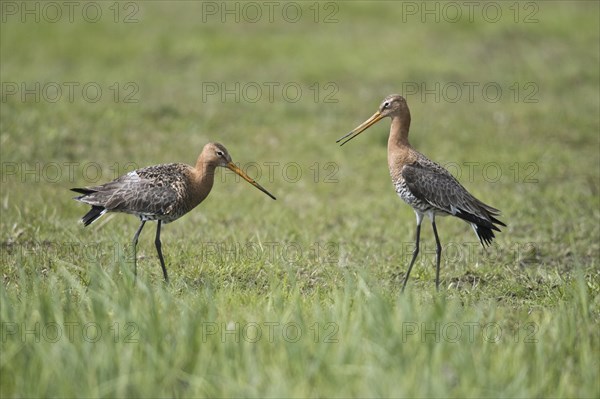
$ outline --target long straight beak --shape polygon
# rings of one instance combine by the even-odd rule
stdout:
[[[338,143],[346,138],[340,145],[341,146],[345,144],[351,140],[356,137],[361,133],[380,120],[385,117],[378,111],[367,120],[347,134],[336,141]]]
[[[266,194],[274,200],[276,200],[276,198],[259,184],[245,173],[237,166],[232,162],[227,163],[227,168],[228,168],[240,176],[248,182]]]

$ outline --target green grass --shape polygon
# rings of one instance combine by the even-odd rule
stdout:
[[[75,14],[75,22],[25,22],[9,14],[0,26],[2,98],[0,116],[1,191],[0,196],[0,316],[1,324],[0,393],[1,397],[231,396],[274,397],[358,396],[363,397],[600,397],[600,184],[598,2],[521,2],[519,19],[534,10],[537,23],[514,23],[512,3],[500,3],[504,17],[492,24],[476,14],[473,22],[439,23],[406,14],[406,2],[319,3],[319,23],[313,23],[314,2],[300,3],[304,18],[292,24],[276,13],[273,22],[239,23],[205,15],[200,2],[138,2],[137,24],[113,23],[112,3],[101,3],[103,19],[91,24]],[[437,219],[444,250],[441,293],[435,293],[434,242],[430,226],[424,223],[421,253],[404,296],[398,292],[413,248],[414,214],[392,191],[386,164],[387,122],[382,122],[341,149],[334,141],[371,115],[384,95],[404,90],[412,113],[411,142],[416,148],[453,171],[473,194],[501,210],[507,226],[487,252],[481,249],[468,225],[450,218]],[[71,199],[70,187],[105,182],[136,166],[176,161],[193,163],[203,144],[212,140],[223,142],[235,160],[279,198],[274,202],[244,182],[220,171],[211,196],[195,210],[162,230],[163,249],[172,282],[165,286],[153,243],[153,225],[146,226],[138,247],[138,281],[134,287],[129,244],[139,222],[129,215],[112,215],[85,229],[77,222],[87,209]],[[47,101],[51,93],[40,93],[40,102],[8,91],[21,84],[78,82],[73,100]],[[262,97],[250,102],[254,92],[238,93],[241,99],[206,94],[207,85],[236,85],[251,89],[255,83],[264,89]],[[303,94],[294,103],[277,88],[271,102],[265,83],[300,86]],[[87,102],[79,89],[93,81],[104,91],[98,103]],[[487,101],[481,89],[488,83],[502,88],[498,102]],[[456,84],[464,89],[460,100],[451,102]],[[432,89],[440,84],[440,98],[416,88]],[[464,82],[476,83],[472,102]],[[134,103],[123,102],[135,87]],[[336,23],[322,21],[333,10]]]

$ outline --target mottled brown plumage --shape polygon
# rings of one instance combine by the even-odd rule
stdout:
[[[383,118],[388,117],[392,118],[388,143],[388,164],[393,184],[398,195],[414,209],[417,219],[416,246],[401,289],[404,290],[419,250],[420,228],[423,217],[427,215],[431,221],[437,245],[436,258],[436,288],[439,288],[439,278],[441,247],[435,222],[435,215],[445,216],[450,215],[458,217],[469,223],[473,228],[483,246],[490,245],[495,236],[494,231],[500,231],[496,225],[507,226],[496,218],[500,211],[482,202],[469,193],[448,171],[438,164],[430,160],[411,146],[408,140],[408,136],[411,119],[410,112],[405,99],[399,95],[389,95],[382,102],[377,112],[365,122],[338,140],[343,145]]]
[[[156,237],[155,242],[164,277],[168,281],[167,273],[161,249],[160,236],[161,223],[169,223],[183,216],[203,201],[211,191],[214,181],[214,174],[217,167],[227,167],[275,200],[272,195],[235,165],[225,147],[218,143],[207,143],[203,149],[194,166],[178,163],[163,164],[147,167],[130,172],[112,181],[99,186],[71,189],[83,195],[74,198],[79,201],[91,205],[92,209],[81,219],[86,227],[107,212],[121,212],[135,215],[140,218],[141,223],[133,239],[135,265],[135,250],[140,232],[147,221],[158,221]]]

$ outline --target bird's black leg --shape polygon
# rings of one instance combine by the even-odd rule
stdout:
[[[165,281],[165,283],[169,281],[165,264],[163,256],[161,249],[160,232],[162,220],[158,220],[156,235],[155,241],[155,245],[157,250],[163,273]]]
[[[404,292],[410,273],[419,252],[420,231],[423,215],[417,213],[417,220],[416,239],[416,243],[415,247],[409,267],[406,273],[402,288],[402,292]]]
[[[441,253],[442,249],[441,244],[439,239],[435,221],[435,216],[433,216],[431,220],[431,221],[436,242],[436,290],[439,291],[439,284],[440,264]]]
[[[132,244],[133,246],[133,250],[134,270],[134,284],[137,277],[137,251],[136,249],[138,241],[139,236],[146,222],[145,220],[142,220],[140,225],[134,236]]]

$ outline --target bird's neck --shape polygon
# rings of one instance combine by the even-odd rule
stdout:
[[[212,188],[214,182],[214,178],[216,167],[215,163],[210,163],[205,161],[201,155],[197,160],[193,171],[194,177],[194,197],[198,198],[201,202],[206,197]]]
[[[391,122],[390,133],[388,141],[388,149],[395,147],[410,147],[409,143],[408,138],[410,123],[410,114],[402,116],[394,116]]]
[[[408,135],[410,123],[410,116],[409,114],[405,116],[396,116],[392,118],[388,143],[388,162],[391,176],[393,181],[395,182],[401,179],[401,173],[403,166],[413,161],[413,154],[412,148],[408,140]]]

